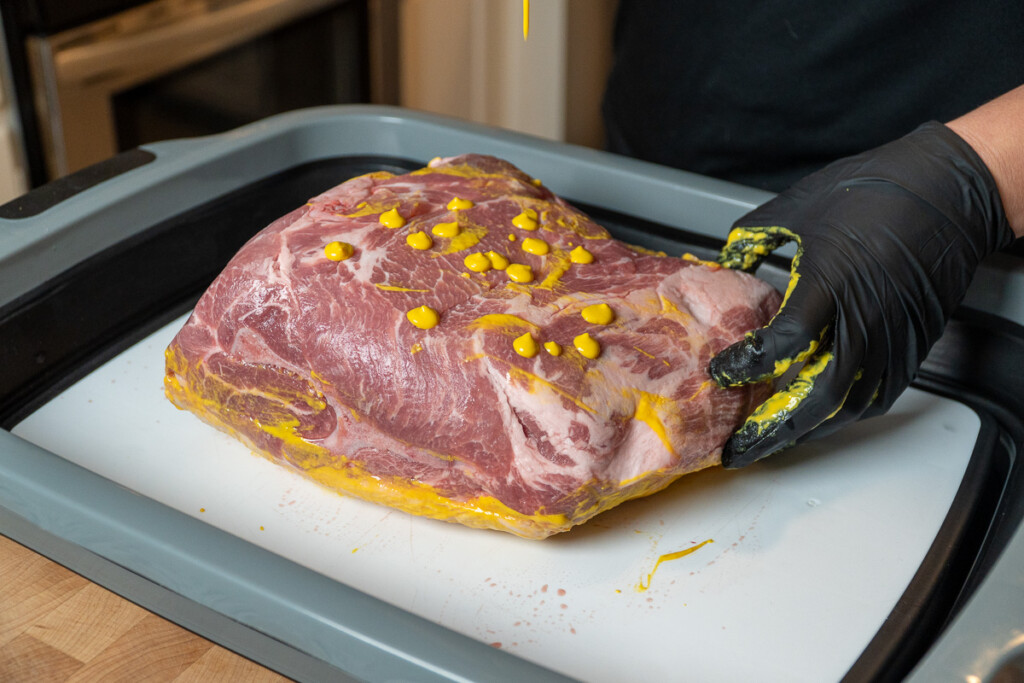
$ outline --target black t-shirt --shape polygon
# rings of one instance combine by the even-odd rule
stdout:
[[[1024,0],[861,0],[846,3],[805,0],[753,0],[721,2],[702,0],[620,0],[615,36],[615,58],[603,105],[609,150],[777,192],[834,159],[859,152],[899,137],[927,120],[948,121],[1024,82]]]

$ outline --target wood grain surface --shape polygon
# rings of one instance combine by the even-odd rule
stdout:
[[[159,682],[194,683],[210,681],[277,683],[289,680],[157,616],[7,538],[0,535],[0,681],[6,683],[35,682]]]

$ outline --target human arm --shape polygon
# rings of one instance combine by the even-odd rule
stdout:
[[[948,123],[947,126],[967,142],[984,162],[995,180],[1009,224],[1016,237],[1024,236],[1024,84],[992,101]]]
[[[1019,88],[946,126],[932,122],[885,146],[838,161],[804,179],[736,222],[719,259],[726,266],[753,271],[770,251],[792,240],[798,245],[783,306],[769,324],[718,354],[711,362],[710,373],[723,387],[779,378],[793,367],[802,367],[790,383],[755,410],[724,447],[722,459],[726,467],[741,467],[794,443],[831,433],[859,418],[885,412],[908,385],[963,296],[980,261],[1024,231],[1024,143],[1017,122],[1024,122],[1024,88]]]

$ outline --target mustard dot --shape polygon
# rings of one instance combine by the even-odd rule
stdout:
[[[605,303],[591,305],[584,308],[581,312],[582,317],[588,322],[594,324],[606,325],[612,322],[615,317],[613,310]]]
[[[487,252],[486,255],[492,267],[497,270],[506,270],[510,264],[509,259],[503,255],[492,250]]]
[[[475,205],[471,200],[455,197],[446,205],[449,211],[458,211],[471,208]]]
[[[575,337],[573,342],[576,349],[580,354],[589,359],[595,359],[601,354],[601,348],[598,342],[587,333],[583,333]]]
[[[530,237],[523,239],[521,247],[523,251],[536,255],[545,255],[550,252],[548,243],[541,239]]]
[[[350,258],[354,252],[354,247],[350,244],[338,241],[333,241],[326,245],[324,249],[324,253],[326,258],[333,261],[341,261]]]
[[[512,264],[507,267],[506,272],[509,278],[515,282],[520,283],[528,283],[534,280],[532,269],[529,265],[521,264]]]
[[[411,247],[418,250],[425,250],[430,249],[433,243],[429,235],[422,231],[408,234],[406,240],[407,244]]]
[[[538,346],[535,340],[529,332],[528,332],[513,340],[513,349],[520,355],[527,358],[533,358],[538,352]]]
[[[572,263],[581,264],[589,264],[593,262],[594,258],[593,254],[581,246],[578,246],[570,252],[570,259]]]
[[[516,227],[524,230],[533,231],[538,229],[537,215],[536,211],[532,209],[525,209],[524,211],[512,219],[512,224]]]
[[[552,341],[544,342],[544,349],[552,356],[556,357],[561,355],[562,351],[562,347],[556,342]]]
[[[459,235],[460,229],[457,222],[445,222],[436,224],[430,231],[436,236],[446,238],[451,238]]]
[[[515,242],[517,238],[515,234],[511,234],[511,232],[508,236],[508,240],[511,242]]]
[[[492,268],[491,262],[485,254],[477,252],[464,257],[464,264],[466,268],[474,272],[482,273],[487,271]]]
[[[422,305],[407,312],[407,318],[411,324],[420,329],[429,329],[437,325],[439,321],[439,314],[435,310],[428,306]]]
[[[379,222],[386,227],[391,228],[399,228],[404,226],[406,222],[405,218],[400,215],[397,208],[397,207],[380,214],[379,218]]]

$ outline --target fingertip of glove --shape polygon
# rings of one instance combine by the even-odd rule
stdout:
[[[763,344],[758,336],[752,334],[740,341],[724,349],[711,359],[709,366],[709,372],[714,380],[722,387],[737,386],[760,378],[752,376],[752,370],[761,366],[764,355]]]
[[[756,426],[748,424],[731,436],[723,448],[721,457],[722,465],[725,469],[740,469],[748,466],[792,444],[778,443],[777,428],[766,433],[760,432]]]
[[[751,438],[752,436],[747,429],[741,429],[730,437],[723,448],[721,458],[722,466],[726,469],[741,469],[753,463],[759,458],[753,447],[756,443],[756,439]]]

